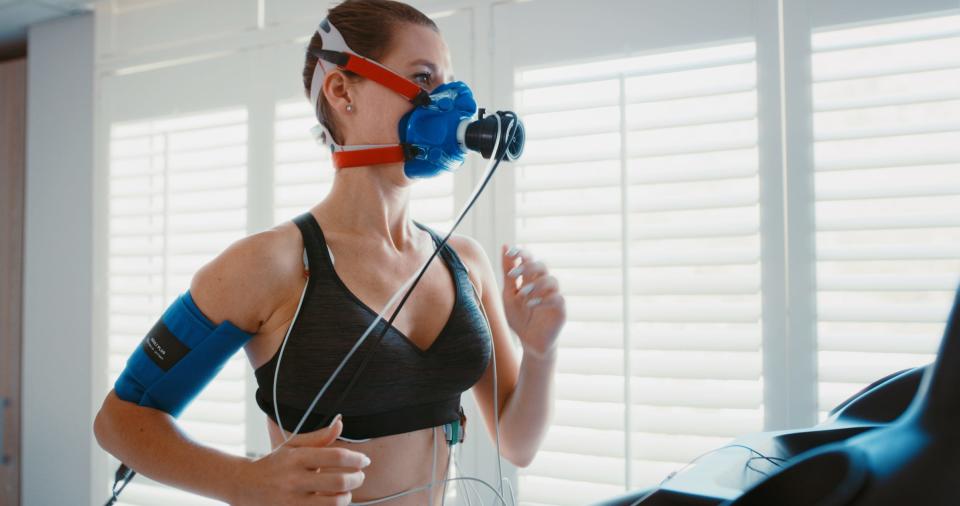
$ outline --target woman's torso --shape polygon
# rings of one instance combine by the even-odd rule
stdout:
[[[328,291],[337,289],[331,281],[336,281],[342,290],[338,295],[355,310],[362,307],[371,322],[374,308],[380,309],[401,283],[417,270],[433,251],[438,239],[423,232],[414,249],[401,254],[377,245],[360,235],[339,232],[329,227],[320,233],[334,257],[325,284],[311,276],[311,282]],[[463,335],[450,337],[451,318],[470,308],[459,307],[470,301],[464,294],[464,281],[470,282],[466,267],[454,253],[440,251],[397,318],[384,336],[384,349],[388,352],[391,346],[407,346],[407,356],[416,356],[414,346],[425,356],[444,345],[443,340],[463,339]],[[335,441],[331,446],[348,448],[366,453],[373,462],[365,471],[366,479],[362,487],[354,491],[354,501],[360,501],[384,496],[428,482],[432,462],[433,434],[431,427],[376,437],[366,442]],[[289,293],[278,294],[284,301],[264,324],[256,337],[246,347],[249,360],[255,370],[267,365],[275,366],[278,351],[296,310],[306,278],[301,270],[297,280],[290,272]],[[289,379],[293,367],[306,368],[289,359],[287,353],[296,350],[293,343],[322,337],[297,331],[300,320],[310,308],[311,299],[306,296],[279,366]],[[289,255],[298,259],[303,248],[302,231],[290,221],[275,228],[287,240],[279,241],[287,249],[297,246]],[[449,450],[441,427],[437,427],[437,467],[435,479],[442,478],[448,462]],[[273,448],[283,441],[280,427],[268,417],[267,424]],[[392,501],[388,504],[421,504],[427,499],[423,492]],[[478,327],[477,339],[482,346],[473,348],[473,355],[488,353],[490,335],[482,336]],[[332,336],[344,344],[353,343],[359,335],[340,335]],[[312,272],[323,265],[314,251],[310,264]],[[291,428],[296,422],[283,418],[284,427]],[[278,390],[285,388],[282,374],[277,385]],[[363,360],[363,353],[357,353],[350,361]],[[330,351],[329,355],[342,355],[342,348]],[[314,223],[320,227],[315,215],[310,215]],[[322,383],[319,376],[309,381]],[[305,426],[301,432],[315,429]],[[336,395],[324,395],[332,400]]]

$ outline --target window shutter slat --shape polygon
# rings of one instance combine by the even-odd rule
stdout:
[[[566,296],[568,321],[560,338],[554,422],[534,463],[520,471],[519,498],[523,505],[589,503],[631,488],[653,485],[683,463],[737,434],[763,428],[760,346],[760,295],[756,65],[754,43],[747,42],[516,72],[516,104],[531,134],[522,163],[516,170],[515,238],[549,265]],[[717,420],[707,428],[690,420]]]
[[[821,419],[829,409],[870,382],[891,372],[932,361],[960,272],[960,219],[955,211],[960,203],[960,123],[956,118],[960,108],[960,15],[939,16],[920,19],[887,21],[864,26],[823,29],[812,34],[812,74],[816,208],[819,405]]]
[[[108,358],[111,387],[123,369],[127,359],[173,299],[188,289],[194,271],[246,233],[246,181],[247,117],[245,109],[235,109],[111,124],[108,220]],[[179,417],[178,425],[193,438],[226,452],[243,455],[246,447],[245,387],[246,359],[240,351],[227,361],[220,373]],[[139,506],[169,504],[202,505],[221,503],[158,484],[140,475],[125,490],[120,504]]]

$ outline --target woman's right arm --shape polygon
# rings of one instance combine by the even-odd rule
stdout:
[[[339,420],[328,428],[296,436],[281,449],[254,460],[225,453],[194,441],[178,428],[174,418],[165,412],[121,399],[111,389],[96,417],[94,430],[98,443],[107,451],[136,471],[157,481],[235,505],[298,505],[305,504],[330,505],[349,504],[351,497],[350,491],[360,486],[364,476],[360,469],[370,462],[363,454],[340,448],[326,448],[341,432],[343,423]],[[190,291],[194,301],[208,319],[217,325],[228,319],[238,327],[255,334],[282,301],[283,283],[291,279],[287,274],[302,276],[301,255],[293,255],[294,262],[279,252],[292,251],[278,244],[279,231],[269,230],[237,241],[196,272],[191,282]]]
[[[350,491],[359,487],[365,478],[362,470],[370,461],[361,453],[341,448],[326,448],[342,432],[342,421],[338,419],[327,428],[296,436],[283,448],[255,460],[229,454],[195,442],[180,430],[169,414],[122,400],[111,390],[96,418],[95,431],[98,442],[104,449],[139,473],[160,482],[207,497],[214,498],[235,506],[260,505],[348,505],[353,497]]]
[[[94,432],[101,447],[132,469],[157,481],[204,496],[231,503],[236,495],[233,487],[238,483],[236,477],[247,458],[227,454],[218,450],[195,443],[178,428],[173,417],[163,411],[138,405],[121,399],[111,390],[104,401],[94,423]]]

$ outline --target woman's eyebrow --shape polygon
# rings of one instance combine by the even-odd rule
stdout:
[[[408,65],[412,66],[421,65],[428,67],[432,73],[437,74],[437,66],[433,63],[431,61],[422,59],[417,59],[419,60],[415,60]]]

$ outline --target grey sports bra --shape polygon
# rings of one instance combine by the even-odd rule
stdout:
[[[451,246],[445,244],[439,255],[451,271],[455,284],[455,301],[447,321],[433,343],[425,351],[391,325],[349,394],[336,410],[343,414],[342,440],[355,441],[442,425],[460,419],[460,395],[475,384],[486,370],[492,351],[491,334],[468,277],[468,270]],[[309,211],[292,219],[303,235],[309,278],[299,314],[291,325],[277,380],[277,405],[281,421],[276,420],[273,402],[273,381],[279,352],[254,371],[258,386],[255,397],[259,407],[285,430],[292,432],[317,393],[377,314],[350,291],[336,273],[320,226]],[[321,429],[321,423],[333,416],[334,405],[357,370],[387,322],[381,319],[367,339],[350,359],[305,421],[300,433]],[[414,222],[430,234],[437,246],[442,240],[430,227]]]

